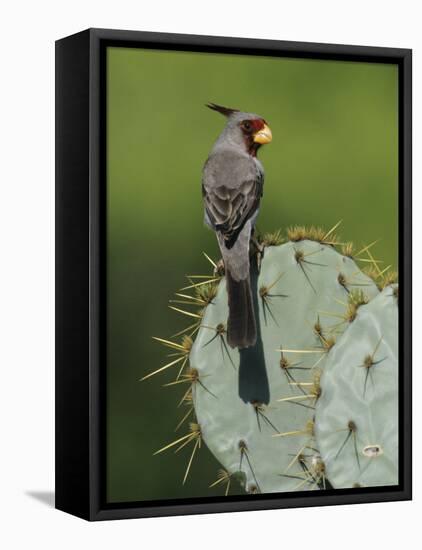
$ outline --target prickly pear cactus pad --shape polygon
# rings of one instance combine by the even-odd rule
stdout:
[[[368,304],[361,307],[353,323],[339,339],[327,358],[321,380],[321,395],[316,407],[315,432],[320,452],[326,467],[326,473],[334,488],[346,488],[364,486],[397,485],[398,479],[398,285],[389,285]]]
[[[242,367],[238,350],[232,350],[225,346],[223,329],[228,315],[226,290],[224,283],[220,283],[216,297],[205,310],[201,326],[190,353],[190,362],[204,386],[196,385],[193,397],[196,416],[201,428],[203,441],[230,474],[241,470],[245,477],[246,491],[274,492],[310,489],[323,484],[314,482],[320,478],[312,469],[320,466],[314,440],[314,407],[319,395],[319,376],[336,338],[352,320],[348,317],[347,308],[353,289],[363,289],[368,299],[379,293],[376,285],[360,271],[353,260],[341,255],[331,246],[305,240],[266,248],[262,262],[257,285],[261,336],[270,397],[268,405],[260,400],[260,381],[253,382],[246,404],[239,393],[239,386],[242,382]],[[249,368],[258,369],[256,362]]]
[[[226,327],[228,315],[227,296],[223,269],[208,257],[214,268],[213,275],[188,276],[189,285],[178,292],[170,307],[191,321],[188,327],[170,339],[155,338],[170,350],[168,363],[143,377],[143,380],[168,369],[175,371],[175,379],[165,386],[183,387],[180,402],[180,419],[177,428],[182,434],[156,452],[189,449],[183,483],[187,479],[195,455],[204,443],[223,466],[211,486],[221,484],[228,493],[232,476],[237,476],[248,493],[322,489],[326,486],[325,467],[316,440],[315,409],[320,398],[320,378],[337,345],[336,341],[355,324],[361,307],[377,296],[385,281],[385,271],[381,271],[368,246],[355,253],[352,243],[340,244],[334,234],[335,227],[326,233],[323,229],[296,227],[288,230],[288,241],[284,243],[280,232],[265,236],[261,241],[264,247],[259,267],[253,267],[251,279],[258,321],[258,339],[255,347],[241,350],[229,348],[226,341]],[[357,266],[361,262],[372,269],[368,276]]]

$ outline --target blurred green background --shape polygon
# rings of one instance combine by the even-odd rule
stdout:
[[[167,307],[173,292],[185,285],[185,274],[209,272],[202,250],[219,259],[215,236],[204,227],[201,193],[201,168],[224,123],[224,117],[203,107],[207,101],[258,113],[268,121],[273,133],[273,141],[258,152],[266,171],[264,195],[258,223],[260,231],[271,231],[294,224],[319,224],[329,228],[342,218],[341,236],[360,245],[381,238],[375,253],[388,264],[397,265],[398,114],[397,67],[393,65],[109,48],[107,66],[108,323],[107,410],[107,495],[110,502],[221,495],[222,488],[209,489],[219,466],[204,445],[184,487],[181,482],[190,453],[189,445],[176,455],[171,451],[153,457],[153,452],[187,431],[175,435],[174,428],[184,411],[176,408],[182,389],[161,387],[173,377],[171,372],[139,383],[141,377],[163,364],[165,350],[150,337],[169,337],[188,323]]]

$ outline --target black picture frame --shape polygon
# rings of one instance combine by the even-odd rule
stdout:
[[[412,51],[408,49],[339,45],[97,29],[89,29],[56,42],[56,508],[88,520],[99,520],[329,505],[407,500],[412,496],[411,443],[411,244]],[[397,64],[399,69],[399,269],[401,285],[399,311],[400,353],[400,484],[396,487],[346,489],[288,494],[270,494],[163,501],[150,501],[125,504],[107,504],[105,500],[105,439],[104,418],[105,392],[104,359],[106,274],[105,269],[105,80],[105,50],[111,46],[206,52],[372,62]]]

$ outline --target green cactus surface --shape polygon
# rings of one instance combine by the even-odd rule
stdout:
[[[335,234],[338,224],[327,232],[319,228],[293,227],[287,231],[287,243],[279,230],[260,239],[262,250],[251,258],[251,284],[257,321],[257,344],[253,347],[239,350],[230,348],[226,340],[228,308],[223,266],[205,255],[213,266],[213,275],[188,275],[189,284],[176,294],[169,307],[186,317],[191,323],[171,339],[154,338],[170,349],[168,362],[143,378],[148,378],[164,371],[175,371],[175,378],[164,386],[184,389],[179,402],[181,412],[176,430],[185,432],[157,451],[156,455],[170,449],[189,453],[183,483],[187,480],[196,454],[204,443],[222,466],[213,485],[225,486],[225,494],[229,494],[232,478],[236,477],[248,493],[323,489],[327,487],[352,487],[397,484],[397,310],[398,290],[396,275],[387,268],[381,269],[371,253],[372,243],[357,251],[352,243],[341,243]]]
[[[168,362],[144,376],[143,380],[165,371],[175,373],[174,378],[164,386],[184,389],[179,399],[180,414],[176,430],[182,433],[155,453],[171,450],[189,453],[182,483],[187,480],[196,455],[204,443],[222,466],[211,486],[222,485],[226,495],[230,493],[232,478],[236,477],[248,493],[305,490],[397,484],[398,362],[397,276],[387,268],[382,269],[372,255],[372,243],[357,251],[352,243],[341,243],[335,234],[338,224],[330,230],[297,226],[287,230],[287,243],[279,231],[260,238],[261,250],[251,258],[251,284],[257,321],[257,343],[253,348],[231,349],[226,340],[228,308],[223,266],[205,255],[213,267],[213,275],[187,275],[189,284],[176,294],[169,307],[190,321],[188,326],[170,339],[154,338],[170,350]]]
[[[336,339],[353,320],[361,300],[367,301],[379,292],[373,281],[361,272],[353,260],[338,253],[331,245],[309,240],[302,240],[265,248],[255,292],[258,298],[260,337],[263,351],[262,361],[255,350],[232,350],[226,345],[224,332],[228,315],[227,296],[224,280],[220,282],[216,296],[204,311],[200,328],[190,353],[190,365],[201,384],[195,383],[193,391],[193,403],[203,439],[210,450],[229,473],[241,472],[247,492],[274,492],[313,489],[324,485],[323,473],[314,437],[314,408],[319,396],[319,377]],[[266,373],[267,380],[259,375],[260,371]],[[269,393],[264,390],[267,381]]]
[[[360,308],[353,323],[338,340],[326,360],[321,380],[321,395],[316,406],[315,431],[318,447],[325,465],[327,475],[334,488],[397,485],[398,479],[398,285],[389,285],[368,304]]]

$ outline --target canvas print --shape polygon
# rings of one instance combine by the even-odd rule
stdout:
[[[106,58],[107,316],[106,500],[111,503],[295,493],[394,486],[399,484],[398,443],[399,364],[398,359],[398,66],[394,64],[156,50],[108,46]]]

